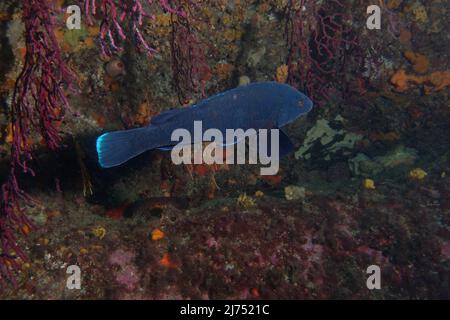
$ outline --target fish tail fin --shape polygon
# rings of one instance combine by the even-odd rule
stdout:
[[[99,164],[104,168],[108,168],[120,165],[129,160],[150,149],[148,141],[149,137],[148,132],[148,128],[136,128],[138,129],[125,130],[106,133],[97,138],[96,146]]]

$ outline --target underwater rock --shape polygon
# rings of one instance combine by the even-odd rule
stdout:
[[[417,158],[417,150],[400,145],[393,150],[389,152],[384,156],[378,157],[375,158],[375,161],[382,165],[385,168],[392,168],[401,165],[412,165]]]
[[[116,282],[127,290],[130,291],[134,290],[138,286],[140,277],[139,278],[139,273],[134,261],[137,255],[132,251],[119,248],[112,252],[109,258],[109,264],[116,267],[114,274]]]
[[[403,165],[412,165],[417,158],[417,150],[401,145],[390,151],[383,156],[379,156],[371,159],[366,155],[362,153],[357,154],[356,156],[348,161],[349,167],[353,175],[358,176],[362,176],[366,177],[379,174],[381,172],[385,169],[391,169],[398,166]]]
[[[64,42],[64,44],[68,50],[76,50],[80,48],[80,43],[85,40],[88,36],[88,31],[83,27],[80,29],[64,30],[62,34],[62,38]]]
[[[266,52],[266,48],[265,47],[261,47],[263,48],[255,49],[249,52],[247,60],[247,65],[250,67],[256,67],[259,63]]]
[[[285,187],[285,198],[290,201],[295,200],[303,200],[305,197],[306,193],[306,189],[304,187],[294,186],[296,185],[292,185]]]
[[[24,26],[23,22],[19,19],[13,19],[8,25],[6,36],[7,37],[12,48],[13,52],[18,52],[20,48],[23,48],[25,44],[24,44],[22,36],[24,32]]]
[[[163,210],[167,209],[173,212],[176,212],[188,209],[189,205],[190,199],[183,197],[150,197],[152,198],[141,199],[134,202],[125,208],[123,216],[129,218],[157,218],[159,219]]]
[[[376,162],[370,159],[369,157],[362,153],[359,153],[353,158],[348,161],[349,166],[351,173],[355,176],[368,176],[375,175],[382,171],[382,166]]]
[[[301,159],[308,160],[312,158],[326,160],[324,161],[329,161],[348,156],[352,154],[352,150],[358,141],[362,140],[363,136],[357,133],[347,132],[343,129],[337,128],[336,130],[326,119],[319,119],[316,123],[307,133],[306,137],[302,146],[295,154],[296,159]],[[335,121],[338,127],[342,119],[336,117]]]
[[[334,164],[333,164],[328,168],[327,173],[327,181],[332,182],[345,180],[350,177],[350,172],[349,167],[346,162],[338,162]]]

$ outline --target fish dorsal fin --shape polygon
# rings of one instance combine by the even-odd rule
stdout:
[[[187,110],[186,108],[181,108],[183,109],[172,109],[159,114],[153,117],[152,118],[150,121],[151,124],[161,124],[166,122],[172,118],[176,115],[183,112]]]

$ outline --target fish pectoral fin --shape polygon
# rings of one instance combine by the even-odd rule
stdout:
[[[166,151],[170,151],[175,147],[173,146],[164,146],[156,148],[157,150]]]
[[[292,142],[288,136],[280,129],[279,132],[280,157],[283,157],[289,154],[294,148],[294,146]]]
[[[226,143],[218,144],[221,146],[227,148],[225,147],[229,147],[235,145],[240,141],[243,139],[237,139],[237,138],[233,140],[235,141],[230,143]]]
[[[285,156],[292,152],[294,148],[294,146],[289,137],[280,129],[278,129],[279,135],[279,156],[280,158]],[[267,133],[267,137],[263,140],[267,141],[267,152],[268,156],[271,156],[271,151],[272,131],[268,129]],[[223,144],[220,146],[227,147],[228,147],[236,144],[242,140],[243,139],[235,139],[235,141],[231,143],[227,144]],[[259,133],[258,136],[258,142],[262,141],[261,140]]]
[[[255,135],[250,135],[252,136],[240,137],[239,138],[235,136],[233,141],[230,143],[227,142],[229,141],[225,141],[225,143],[219,144],[219,145],[223,147],[227,147],[235,145],[241,141],[244,140],[249,137],[253,137]],[[258,135],[257,133],[256,135]]]
[[[161,124],[166,122],[175,116],[187,110],[188,109],[183,108],[181,109],[172,109],[159,114],[151,118],[150,123],[156,125]]]
[[[293,144],[287,135],[280,129],[278,129],[279,136],[278,143],[278,150],[279,158],[281,158],[287,155],[294,149],[294,145]],[[272,149],[272,130],[268,130],[267,133],[267,155],[269,156],[273,156],[271,155]],[[261,139],[258,140],[261,141]]]

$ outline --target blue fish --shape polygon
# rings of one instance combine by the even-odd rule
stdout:
[[[164,112],[152,118],[150,124],[146,127],[105,133],[97,138],[96,145],[99,163],[104,169],[120,165],[146,151],[154,149],[168,150],[177,143],[171,140],[172,131],[183,128],[188,130],[193,137],[194,127],[194,121],[202,121],[203,132],[211,128],[219,129],[225,137],[226,129],[241,129],[245,130],[252,129],[278,129],[292,122],[312,109],[313,105],[312,101],[305,95],[289,85],[275,82],[264,82],[250,84],[226,91],[201,101],[191,107],[175,109]],[[293,145],[287,136],[280,130],[279,134],[280,150],[281,155],[292,151]],[[196,143],[201,141],[192,141]]]

